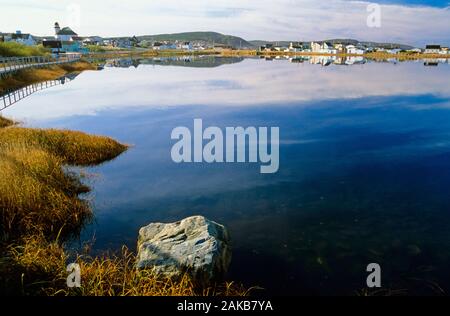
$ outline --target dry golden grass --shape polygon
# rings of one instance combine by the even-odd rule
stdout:
[[[65,163],[73,165],[81,165],[85,166],[94,165],[110,160],[114,158],[125,151],[127,147],[107,137],[90,135],[85,133],[73,131],[49,129],[38,129],[15,127],[11,127],[6,129],[0,129],[0,147],[5,148],[17,147],[18,145],[28,148],[40,148],[48,152],[61,159]]]
[[[0,153],[0,226],[3,240],[13,240],[21,236],[25,233],[31,235],[41,232],[50,238],[54,238],[59,234],[67,235],[78,231],[91,216],[91,211],[86,202],[78,198],[78,193],[85,192],[86,188],[74,176],[64,173],[62,159],[42,149],[19,145],[15,147],[11,146],[3,147]]]
[[[63,168],[65,164],[76,165],[93,165],[112,159],[126,150],[126,146],[106,137],[88,135],[80,132],[33,129],[17,127],[0,128],[0,226],[4,239],[13,239],[25,232],[32,234],[42,232],[45,236],[54,237],[60,233],[77,232],[85,221],[90,217],[91,211],[86,202],[78,198],[78,194],[89,190],[79,182],[79,178],[66,172]]]
[[[248,296],[250,291],[233,283],[226,283],[206,289],[198,288],[187,275],[176,281],[160,278],[150,270],[137,270],[135,266],[136,257],[124,247],[120,255],[111,255],[93,258],[88,256],[78,256],[75,261],[80,265],[81,277],[81,288],[68,288],[66,282],[67,275],[66,266],[68,262],[68,257],[62,246],[56,242],[47,242],[41,235],[26,237],[19,246],[9,246],[6,254],[0,261],[0,283],[3,287],[0,292],[31,295],[68,296],[209,296],[213,295],[228,296]]]
[[[247,290],[232,283],[227,283],[205,289],[195,286],[188,276],[176,281],[161,279],[150,270],[139,271],[135,268],[136,256],[124,248],[120,255],[111,255],[93,258],[89,256],[78,256],[76,261],[81,268],[82,288],[68,289],[66,284],[68,255],[63,246],[66,239],[78,234],[81,229],[93,216],[89,203],[79,198],[79,194],[90,190],[82,184],[78,175],[69,173],[64,169],[65,165],[93,165],[112,159],[126,150],[126,146],[106,137],[94,136],[79,132],[52,130],[33,129],[12,126],[15,122],[0,117],[0,217],[0,293],[6,294],[37,295],[131,296],[181,296],[204,295],[248,295]]]

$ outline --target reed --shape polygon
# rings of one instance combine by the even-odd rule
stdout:
[[[93,257],[88,254],[70,254],[65,250],[64,243],[72,237],[78,236],[79,232],[93,217],[89,202],[80,198],[79,194],[88,192],[89,188],[82,183],[80,174],[69,172],[66,165],[85,166],[96,165],[112,159],[124,152],[128,147],[109,138],[71,131],[51,129],[47,130],[17,127],[13,121],[0,117],[0,289],[0,293],[22,295],[143,296],[243,295],[248,295],[249,291],[242,286],[231,283],[225,283],[207,288],[198,287],[186,274],[179,280],[162,279],[151,270],[137,270],[135,266],[136,256],[125,247],[120,254],[109,254]],[[82,282],[80,288],[68,289],[66,282],[67,275],[66,266],[71,258],[80,265]]]

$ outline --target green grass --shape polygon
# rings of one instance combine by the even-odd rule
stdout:
[[[17,57],[36,56],[40,56],[49,55],[50,51],[46,49],[41,45],[33,46],[27,46],[19,43],[13,42],[0,42],[0,56],[7,57]]]

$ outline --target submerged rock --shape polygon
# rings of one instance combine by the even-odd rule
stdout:
[[[209,220],[201,216],[194,216],[175,223],[153,223],[139,230],[137,267],[140,269],[151,268],[163,277],[178,278],[186,272],[190,274],[194,280],[202,284],[207,284],[214,280],[222,278],[227,271],[231,260],[231,255],[229,234],[224,226]]]

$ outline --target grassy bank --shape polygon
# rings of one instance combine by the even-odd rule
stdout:
[[[134,266],[136,259],[134,254],[124,248],[121,253],[92,258],[88,253],[70,255],[65,251],[64,243],[77,236],[82,228],[93,219],[93,215],[89,202],[79,197],[81,193],[89,192],[89,188],[82,183],[83,178],[81,174],[68,171],[67,166],[87,166],[96,165],[113,159],[127,150],[127,146],[106,137],[90,135],[79,132],[51,129],[47,130],[26,128],[18,126],[12,121],[0,116],[0,294],[41,295],[233,295],[244,295],[248,293],[242,287],[231,284],[224,284],[207,289],[197,287],[187,276],[176,282],[159,278],[150,271],[138,271]],[[69,262],[78,262],[81,268],[82,288],[69,289],[66,284],[67,273],[66,268]]]
[[[76,72],[81,72],[87,70],[94,70],[98,68],[94,65],[85,61],[80,61],[72,63],[50,66],[50,67],[30,69],[25,69],[17,72],[5,79],[0,79],[0,94],[3,93],[9,89],[16,89],[35,83],[49,80],[53,80],[58,78],[66,74]]]
[[[50,51],[46,49],[41,45],[33,46],[27,46],[19,43],[13,42],[0,42],[0,56],[7,57],[18,57],[37,56],[41,56],[50,55]]]

